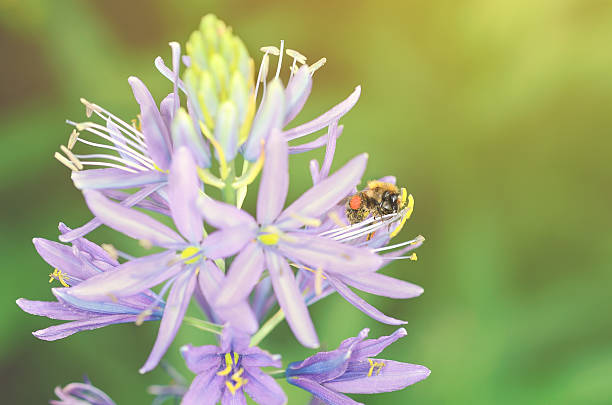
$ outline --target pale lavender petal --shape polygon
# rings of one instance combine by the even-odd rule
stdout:
[[[255,220],[247,213],[237,208],[233,205],[217,201],[207,196],[201,196],[198,201],[198,205],[205,221],[214,227],[220,229],[237,226],[243,226],[246,232],[254,233],[257,226]]]
[[[43,340],[52,341],[64,338],[80,331],[96,329],[113,324],[131,322],[135,322],[138,316],[134,315],[105,315],[86,320],[69,322],[53,326],[33,332],[33,335],[38,338]]]
[[[285,96],[283,86],[280,79],[275,79],[269,84],[262,104],[254,119],[252,127],[244,149],[244,158],[250,161],[254,161],[259,157],[261,150],[261,142],[266,140],[273,129],[281,129],[284,117],[284,110]]]
[[[328,135],[325,134],[312,141],[303,144],[297,145],[289,146],[289,154],[296,154],[311,151],[327,144],[328,139]],[[339,125],[337,129],[335,134],[336,140],[342,135],[344,127],[343,125]]]
[[[216,375],[217,370],[211,370],[209,372],[197,375],[194,379],[188,391],[182,399],[181,405],[215,405],[219,400],[225,387],[225,378],[221,376]]]
[[[227,306],[244,299],[248,297],[252,290],[259,280],[264,268],[264,260],[263,253],[257,242],[251,242],[236,256],[229,269],[226,277],[215,300],[215,305],[220,307]]]
[[[300,263],[307,265],[313,269],[320,268],[326,272],[345,274],[350,274],[356,272],[370,272],[375,271],[382,266],[383,260],[379,256],[368,249],[360,248],[329,239],[324,237],[293,232],[294,233],[287,233],[287,237],[296,240],[291,242],[281,240],[278,245],[279,250],[288,257]]]
[[[343,374],[348,366],[350,355],[350,347],[327,352],[320,352],[306,359],[300,363],[293,363],[288,366],[286,372],[287,377],[290,379],[296,376],[304,376],[316,382],[320,383],[331,380]]]
[[[98,218],[95,218],[84,225],[78,228],[62,233],[59,237],[60,241],[65,242],[71,242],[87,234],[103,224]],[[130,195],[119,203],[126,207],[130,207],[140,203],[142,201],[161,187],[161,184],[144,186],[142,189]]]
[[[133,209],[127,208],[104,197],[102,193],[92,190],[83,191],[86,202],[92,213],[102,221],[106,225],[135,239],[143,239],[148,241],[157,246],[172,248],[183,246],[185,242],[178,234],[166,226],[143,213]]]
[[[354,347],[351,358],[353,360],[363,360],[370,357],[374,357],[381,353],[385,348],[399,339],[407,335],[405,328],[399,328],[392,334],[388,336],[383,336],[376,339],[369,339],[359,343]]]
[[[86,404],[79,399],[85,399],[87,404],[102,405],[115,405],[115,403],[111,400],[109,396],[99,389],[91,385],[87,378],[85,378],[86,383],[71,383],[65,386],[64,388],[56,387],[55,393],[60,399],[64,400],[68,399],[69,402],[50,401],[51,404],[64,405],[84,405]],[[74,396],[79,397],[78,401]]]
[[[248,367],[270,367],[281,368],[282,366],[281,355],[273,355],[257,347],[248,347],[245,349],[241,350],[241,365]]]
[[[283,310],[287,321],[291,329],[300,343],[306,347],[317,348],[319,344],[315,329],[300,291],[295,280],[293,273],[285,259],[272,251],[267,250],[265,255],[267,268],[270,273],[274,290],[280,306]]]
[[[265,277],[255,286],[255,291],[253,295],[252,303],[253,309],[256,315],[257,319],[262,320],[271,306],[269,303],[270,301],[274,301],[273,295],[270,294],[272,288],[271,281],[269,277]]]
[[[257,204],[257,220],[259,224],[266,225],[272,222],[280,213],[284,206],[288,190],[289,182],[288,151],[287,143],[282,137],[277,129],[274,129],[271,134],[266,145],[266,153],[262,176],[259,188]]]
[[[211,163],[210,156],[210,151],[208,147],[205,143],[202,136],[196,128],[190,115],[182,108],[177,112],[171,127],[172,129],[172,135],[173,145],[175,149],[182,146],[186,147],[192,152],[198,166],[202,168],[210,167]]]
[[[407,322],[387,316],[369,304],[351,290],[339,280],[327,274],[327,281],[335,288],[337,292],[351,304],[364,313],[374,319],[380,322],[393,325],[405,324]]]
[[[85,252],[91,256],[92,260],[96,261],[101,261],[113,266],[119,265],[119,262],[108,254],[108,252],[98,245],[84,238],[79,238],[73,241],[73,245],[80,251]],[[61,221],[58,225],[58,228],[61,234],[66,234],[72,230],[63,223]]]
[[[244,226],[235,226],[215,231],[206,237],[201,246],[204,255],[212,259],[225,258],[233,255],[240,251],[249,241],[253,240],[253,234],[248,232],[244,232]]]
[[[184,237],[192,243],[197,244],[202,240],[203,234],[202,217],[196,203],[201,189],[199,180],[197,175],[195,162],[190,151],[185,147],[181,147],[176,149],[173,155],[168,182],[168,195],[170,204],[170,208],[175,225]]]
[[[170,128],[173,121],[175,112],[174,107],[175,103],[174,94],[170,93],[161,101],[160,106],[160,113],[164,124],[166,128]]]
[[[244,375],[248,382],[244,387],[244,391],[258,404],[263,405],[283,405],[287,403],[287,397],[282,389],[275,380],[274,378],[266,374],[259,369],[254,367],[250,368],[246,367]]]
[[[346,99],[315,119],[284,132],[283,134],[287,140],[295,139],[312,133],[326,127],[335,121],[337,121],[351,109],[357,102],[360,96],[361,91],[361,87],[357,86],[352,94]]]
[[[166,182],[167,174],[159,171],[154,170],[134,173],[116,168],[105,168],[103,169],[93,169],[81,171],[73,171],[71,177],[76,188],[81,190],[92,189],[122,189],[138,187],[150,184]]]
[[[333,390],[346,393],[379,393],[400,390],[408,386],[427,378],[431,371],[424,366],[387,360],[376,359],[377,362],[383,362],[384,366],[380,370],[380,372],[374,372],[371,376],[367,376],[371,367],[369,361],[351,362],[344,376],[335,381],[324,383],[325,386]]]
[[[144,199],[134,204],[130,205],[125,204],[124,201],[134,195],[124,192],[116,190],[107,189],[101,191],[105,197],[115,200],[121,203],[125,206],[134,206],[145,209],[150,211],[159,213],[169,217],[171,216],[170,211],[167,207],[167,205],[162,205],[157,202],[152,200]]]
[[[286,125],[296,117],[302,109],[311,92],[312,86],[312,76],[309,71],[308,66],[303,65],[298,71],[290,80],[285,91],[286,107],[284,123],[282,124]]]
[[[142,81],[137,78],[132,76],[127,80],[131,86],[136,100],[140,106],[141,110],[142,130],[147,148],[149,154],[160,169],[165,170],[169,168],[171,159],[170,136],[159,111],[150,93]]]
[[[307,378],[297,377],[288,378],[288,382],[305,390],[316,396],[327,404],[340,405],[365,405],[362,403],[356,402],[347,396],[325,387]]]
[[[417,297],[423,293],[423,288],[417,285],[398,279],[374,272],[365,273],[340,274],[337,275],[344,283],[363,291],[377,295],[391,298],[402,299]]]
[[[69,288],[53,288],[52,291],[59,301],[67,304],[82,310],[100,314],[128,314],[137,315],[142,312],[142,308],[135,308],[126,304],[126,302],[116,302],[108,300],[104,301],[85,300],[69,294]]]
[[[172,342],[182,322],[185,312],[193,294],[197,278],[197,272],[193,269],[188,270],[184,270],[176,279],[169,294],[161,321],[157,338],[153,348],[145,364],[139,371],[141,375],[155,368],[165,353]]]
[[[70,306],[57,302],[33,301],[21,298],[16,301],[16,304],[24,311],[30,314],[60,320],[83,320],[88,319],[92,315],[85,311],[79,310]]]
[[[174,81],[174,74],[171,69],[166,66],[164,60],[159,56],[155,58],[154,63],[159,72],[170,81]],[[183,82],[180,78],[177,81],[178,88],[185,93],[185,87]],[[185,58],[185,56],[182,57]]]
[[[175,112],[179,109],[180,101],[178,91],[178,85],[180,73],[180,59],[181,49],[179,43],[174,41],[169,43],[172,51],[173,79],[172,77],[173,86],[174,102],[174,106],[173,111]]]
[[[309,163],[309,168],[311,175],[313,185],[316,185],[319,181],[320,180],[319,176],[320,170],[318,161],[316,159],[312,159]]]
[[[277,224],[286,228],[294,227],[300,227],[304,224],[291,216],[297,214],[302,217],[317,218],[328,212],[335,205],[349,194],[359,182],[366,166],[368,154],[361,154],[354,158],[328,178],[322,180],[306,192],[286,209],[281,214],[277,220]]]
[[[337,136],[336,134],[338,126],[338,122],[334,121],[329,125],[327,137],[328,136],[326,149],[323,164],[322,163],[319,179],[324,179],[328,177],[330,171],[334,156],[336,147],[336,142]]]
[[[71,286],[70,278],[75,278],[78,280],[84,280],[98,274],[92,267],[86,266],[75,256],[72,247],[55,242],[40,238],[34,238],[33,243],[40,256],[51,266],[60,270],[68,275],[67,280]]]
[[[391,175],[387,176],[385,176],[379,179],[379,181],[394,184],[396,184],[396,177]]]
[[[67,293],[75,297],[87,300],[108,300],[112,297],[130,296],[138,293],[160,283],[176,274],[182,268],[183,264],[179,263],[172,265],[171,262],[176,256],[174,252],[163,252],[124,262],[114,270],[98,274],[69,289]]]
[[[190,344],[180,347],[180,352],[184,359],[188,368],[195,374],[207,373],[214,369],[216,372],[222,364],[222,354],[220,354],[220,349],[217,345],[194,346]]]
[[[235,393],[231,393],[229,389],[224,389],[221,400],[221,405],[247,405],[245,396],[243,392],[243,388],[241,386]]]

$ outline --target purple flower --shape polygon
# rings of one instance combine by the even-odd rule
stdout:
[[[148,320],[160,320],[165,302],[149,289],[129,296],[125,296],[110,302],[104,300],[88,301],[74,297],[68,293],[71,289],[88,279],[103,274],[114,272],[119,264],[101,247],[83,238],[75,239],[72,247],[36,237],[33,241],[36,249],[43,259],[55,269],[50,275],[52,281],[56,279],[67,288],[52,288],[56,301],[33,301],[22,298],[16,300],[21,309],[31,314],[61,320],[71,321],[33,332],[34,336],[44,340],[57,340],[81,331],[95,329],[114,324],[132,322],[139,323]],[[62,234],[71,231],[63,223],[59,227]]]
[[[99,389],[90,384],[92,383],[86,379],[85,383],[71,383],[62,388],[57,386],[54,391],[59,400],[51,400],[49,404],[56,405],[115,405],[115,403],[109,396]]]
[[[196,206],[200,187],[196,171],[196,165],[189,150],[182,147],[175,150],[169,174],[167,196],[172,217],[180,235],[165,225],[140,212],[110,201],[99,191],[85,189],[84,194],[89,208],[101,222],[122,233],[151,245],[162,247],[165,251],[129,261],[119,266],[116,272],[98,275],[70,290],[69,295],[82,300],[100,300],[129,296],[166,281],[163,292],[170,288],[157,339],[147,362],[141,369],[142,373],[149,371],[155,367],[171,343],[179,328],[190,300],[197,287],[206,295],[206,299],[210,302],[224,276],[212,260],[222,254],[230,255],[236,253],[235,247],[221,246],[221,251],[214,243],[205,248],[202,244],[204,232],[201,214]],[[230,321],[235,327],[254,333],[258,325],[254,315],[246,303],[241,301],[231,308],[217,312],[223,322]],[[232,238],[241,244],[241,234],[235,233]]]
[[[366,328],[361,331],[358,336],[344,340],[336,350],[328,352],[320,352],[300,362],[291,363],[286,369],[286,377],[288,382],[309,392],[327,404],[336,405],[350,405],[359,403],[340,393],[379,393],[399,390],[424,379],[429,376],[430,370],[423,366],[382,359],[374,358],[385,348],[398,339],[406,335],[406,330],[402,327],[389,336],[384,336],[377,339],[365,339],[370,331]]]
[[[287,399],[283,391],[272,377],[260,370],[261,367],[281,367],[280,356],[270,354],[256,347],[249,347],[249,338],[245,335],[238,335],[232,332],[230,328],[225,328],[219,347],[211,345],[195,347],[191,345],[182,346],[181,352],[189,369],[197,374],[182,401],[181,405],[199,405],[216,404],[219,400],[223,405],[246,404],[245,393],[249,395],[256,403],[264,405],[281,405],[286,403]]]

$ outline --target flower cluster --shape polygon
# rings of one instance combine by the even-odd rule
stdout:
[[[405,322],[382,313],[358,295],[353,289],[400,300],[421,295],[422,287],[382,274],[380,270],[394,260],[417,260],[413,251],[425,241],[422,236],[397,243],[391,243],[413,211],[414,199],[388,175],[359,188],[369,155],[358,155],[331,174],[336,144],[344,129],[339,120],[354,106],[360,95],[359,86],[343,101],[311,121],[290,127],[309,97],[315,72],[325,64],[325,57],[309,65],[306,57],[295,50],[266,45],[258,70],[243,43],[220,19],[208,14],[187,41],[185,55],[177,42],[171,42],[172,60],[169,68],[160,56],[154,61],[157,68],[170,82],[173,90],[158,105],[144,83],[134,76],[128,79],[141,112],[131,125],[100,106],[82,99],[91,122],[68,122],[75,129],[55,157],[72,171],[73,184],[81,191],[94,218],[73,230],[60,223],[60,242],[34,238],[35,249],[52,268],[49,281],[57,280],[63,287],[51,289],[57,301],[47,302],[19,299],[17,303],[25,312],[69,322],[33,333],[41,339],[56,340],[80,331],[119,323],[161,320],[157,337],[140,373],[145,373],[157,367],[184,322],[219,335],[219,346],[185,346],[180,350],[189,369],[197,375],[189,386],[157,387],[151,390],[164,397],[182,397],[182,404],[246,403],[244,393],[260,404],[284,404],[288,400],[274,378],[282,377],[328,404],[356,403],[343,394],[399,390],[428,376],[426,367],[371,358],[407,332],[402,328],[390,336],[367,340],[368,329],[344,341],[336,351],[320,353],[282,369],[281,357],[256,347],[276,325],[285,319],[299,343],[308,348],[319,348],[319,338],[307,307],[335,292],[361,311],[380,322],[396,326]],[[290,155],[325,147],[324,161],[311,160],[312,187],[288,205]],[[145,250],[156,247],[155,252],[136,257],[108,245],[97,245],[84,237],[102,224],[138,241]],[[72,384],[56,393],[67,404],[73,397],[86,403],[113,403],[93,386]],[[250,214],[241,207],[255,179],[260,178],[255,214]],[[207,319],[184,316],[193,297]],[[263,372],[262,367],[281,369]],[[282,69],[288,59],[289,71]]]

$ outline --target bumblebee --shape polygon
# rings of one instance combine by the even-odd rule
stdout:
[[[346,216],[351,225],[364,221],[371,215],[375,218],[390,214],[398,213],[404,204],[400,190],[393,184],[374,180],[367,183],[367,188],[349,197],[346,202],[345,208]]]

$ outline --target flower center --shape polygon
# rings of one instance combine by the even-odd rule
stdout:
[[[382,361],[379,362],[372,359],[368,359],[370,366],[370,368],[368,372],[367,377],[372,377],[374,370],[376,370],[376,377],[380,372],[385,365],[386,364]]]
[[[183,259],[188,259],[184,261],[187,264],[195,263],[200,257],[200,251],[199,247],[189,246],[180,253],[180,257]]]
[[[235,352],[230,353],[226,353],[224,357],[225,361],[225,368],[217,373],[217,375],[222,376],[228,376],[234,369],[234,371],[229,380],[226,380],[225,383],[227,387],[230,391],[233,396],[238,389],[247,383],[249,381],[241,377],[244,372],[244,368],[238,368],[239,354]]]

